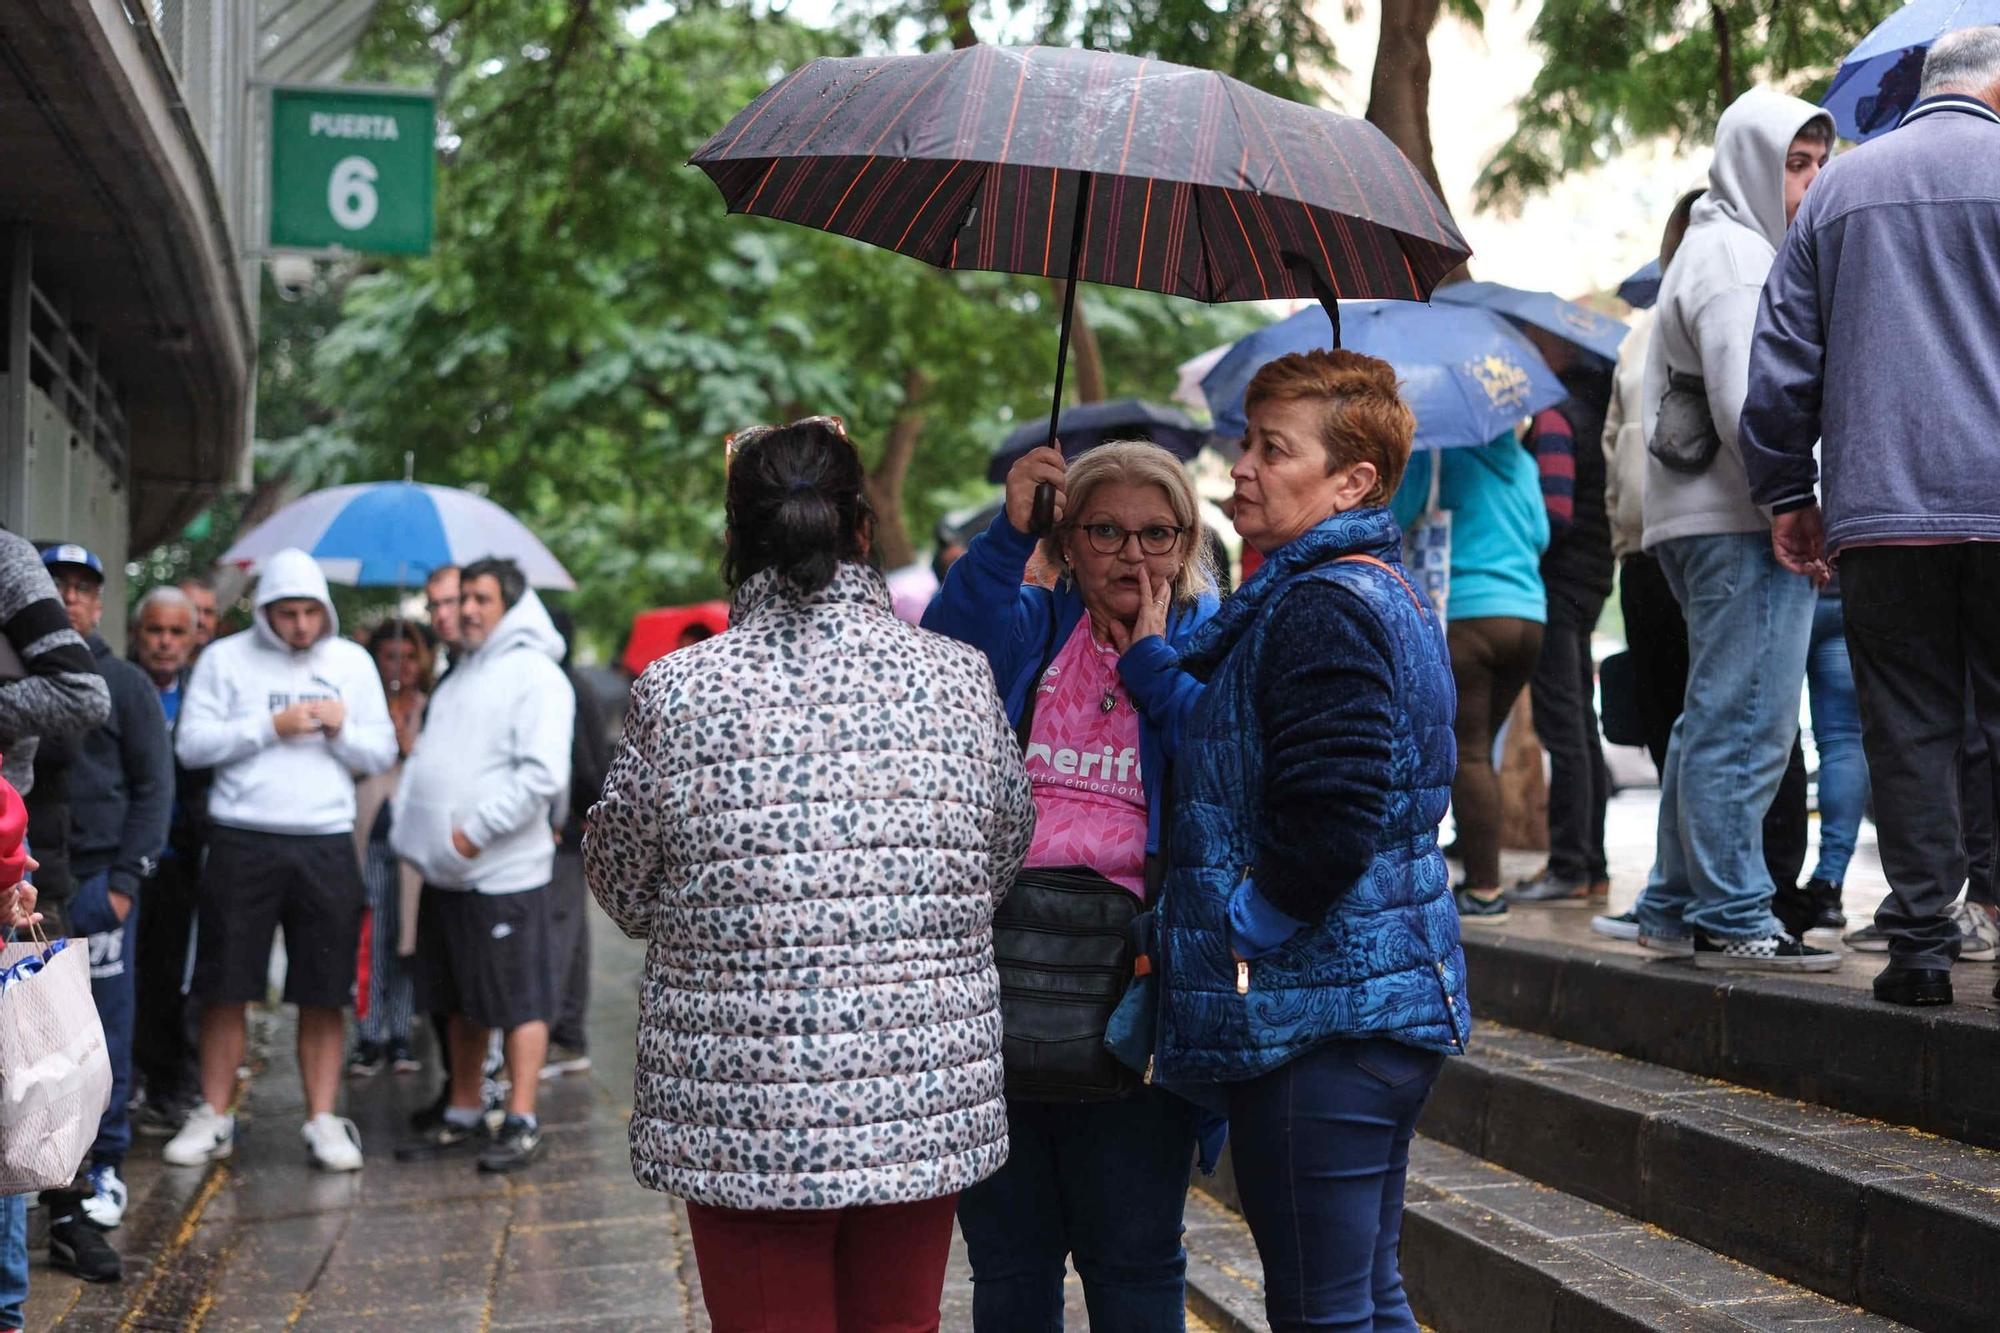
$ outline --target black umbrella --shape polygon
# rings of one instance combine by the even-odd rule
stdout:
[[[1011,432],[989,462],[988,480],[1002,483],[1015,462],[1034,449],[1059,438],[1066,456],[1073,458],[1112,440],[1147,440],[1166,448],[1184,462],[1196,456],[1209,434],[1183,412],[1132,398],[1074,406],[1061,412],[1053,438],[1047,424],[1038,420]]]
[[[1380,131],[1363,120],[1277,98],[1216,73],[1136,57],[1058,48],[976,47],[908,56],[821,59],[796,70],[758,98],[692,158],[721,190],[731,210],[775,217],[885,246],[942,267],[1068,277],[1050,427],[1056,434],[1077,281],[1159,290],[1211,302],[1289,297],[1422,299],[1470,253],[1446,210],[1413,165]]]

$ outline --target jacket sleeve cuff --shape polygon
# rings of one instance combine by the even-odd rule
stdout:
[[[141,883],[139,877],[126,870],[112,869],[107,876],[107,887],[109,891],[119,893],[129,897],[135,897],[139,894]]]
[[[1806,508],[1816,503],[1816,496],[1809,493],[1802,496],[1791,497],[1774,502],[1770,507],[1770,511],[1774,517]]]
[[[1246,959],[1259,958],[1280,948],[1306,924],[1277,909],[1259,893],[1252,880],[1244,879],[1231,896],[1228,911],[1232,940],[1237,953]]]
[[[1131,645],[1118,661],[1118,672],[1130,691],[1143,701],[1152,698],[1159,688],[1163,679],[1178,671],[1179,656],[1163,637],[1152,635]]]

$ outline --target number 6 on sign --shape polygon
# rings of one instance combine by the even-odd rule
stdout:
[[[329,178],[327,197],[328,206],[335,223],[348,230],[359,230],[368,226],[376,217],[380,205],[374,183],[379,175],[375,164],[366,157],[348,156],[337,162]]]

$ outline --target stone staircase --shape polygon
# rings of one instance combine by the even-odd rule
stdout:
[[[1615,946],[1469,930],[1466,945],[1478,1029],[1471,1054],[1447,1063],[1413,1147],[1403,1248],[1405,1278],[1419,1318],[1440,1333],[1539,1333],[1605,1330],[2000,1330],[2000,1133],[2000,1026],[1986,1003],[1923,1011],[1876,1005],[1857,984],[1874,960],[1851,959],[1842,982],[1722,975]],[[1191,1208],[1191,1277],[1223,1327],[1262,1328],[1258,1275],[1242,1262],[1200,1257],[1220,1247]],[[1234,1193],[1226,1173],[1203,1183],[1205,1208],[1227,1209]],[[1990,968],[1961,968],[1960,989],[1985,996]]]

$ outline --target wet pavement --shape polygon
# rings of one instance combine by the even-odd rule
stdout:
[[[433,1095],[434,1073],[348,1080],[345,1112],[357,1121],[369,1162],[362,1172],[336,1177],[312,1169],[299,1137],[302,1109],[289,1014],[260,1013],[255,1043],[262,1051],[244,1095],[235,1157],[206,1172],[159,1165],[160,1138],[140,1139],[127,1172],[135,1200],[115,1238],[128,1259],[124,1283],[90,1288],[48,1268],[36,1252],[28,1327],[241,1333],[392,1330],[432,1333],[515,1329],[707,1331],[685,1213],[676,1201],[634,1183],[627,1155],[638,973],[644,950],[596,916],[591,1070],[544,1084],[545,1156],[512,1177],[480,1176],[469,1156],[410,1165],[392,1159],[410,1113]],[[942,1328],[970,1329],[970,1287],[960,1246],[945,1286]],[[1241,1225],[1204,1216],[1213,1254],[1232,1255]],[[1079,1285],[1071,1278],[1069,1327],[1087,1328]],[[1191,1317],[1193,1333],[1212,1327]]]

